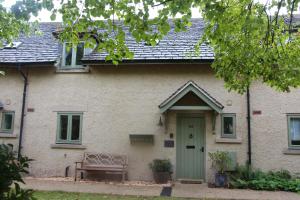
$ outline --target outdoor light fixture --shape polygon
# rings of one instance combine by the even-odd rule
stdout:
[[[158,123],[159,126],[163,126],[162,118],[161,115]]]

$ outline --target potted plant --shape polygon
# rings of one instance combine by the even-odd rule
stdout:
[[[162,183],[166,183],[170,180],[172,171],[172,165],[170,161],[171,160],[165,159],[154,159],[149,165],[153,173],[153,177],[155,182],[160,184]]]
[[[223,187],[227,186],[228,182],[228,177],[226,173],[226,168],[227,170],[231,161],[231,160],[228,153],[228,152],[218,151],[211,153],[210,151],[209,156],[212,161],[212,167],[216,170],[215,179],[215,186],[218,187]]]

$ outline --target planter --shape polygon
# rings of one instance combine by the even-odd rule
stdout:
[[[155,183],[161,184],[163,183],[167,183],[170,179],[170,173],[168,172],[153,172],[153,176]]]
[[[215,186],[218,187],[226,187],[228,183],[228,178],[226,174],[224,173],[216,173],[215,176]]]

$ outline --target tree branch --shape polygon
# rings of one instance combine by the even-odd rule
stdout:
[[[291,34],[292,30],[291,32],[292,27],[293,15],[295,4],[296,0],[293,0],[292,3],[291,11],[289,23],[289,35],[291,35]]]
[[[155,7],[166,4],[167,3],[172,1],[174,0],[166,0],[158,4],[153,5],[152,7]]]

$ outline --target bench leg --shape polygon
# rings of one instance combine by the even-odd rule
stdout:
[[[76,183],[77,177],[77,167],[75,167],[75,176],[74,180]]]
[[[122,173],[122,183],[124,183],[125,179],[126,172],[124,170]]]

